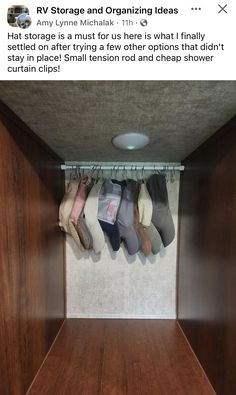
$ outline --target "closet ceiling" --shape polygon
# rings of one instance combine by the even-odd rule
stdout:
[[[236,114],[236,81],[230,81],[0,81],[0,98],[38,135],[55,151],[66,161],[131,161],[179,162],[192,152],[199,145]],[[150,136],[151,144],[140,151],[121,151],[111,146],[111,138],[118,133],[131,132],[144,132]]]

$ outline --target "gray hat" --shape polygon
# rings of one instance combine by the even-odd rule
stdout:
[[[93,240],[93,248],[95,252],[96,253],[100,253],[103,248],[105,244],[105,241],[104,234],[97,218],[98,210],[98,204],[99,194],[104,180],[100,179],[99,179],[96,184],[94,184],[87,198],[84,208],[84,212],[86,223],[87,226],[89,230]]]
[[[117,217],[118,221],[118,226],[121,238],[123,239],[126,246],[127,250],[130,255],[133,255],[139,251],[139,240],[136,232],[134,226],[134,197],[131,184],[128,180],[127,182],[127,186],[124,187],[123,190],[121,202]]]
[[[169,207],[168,196],[165,177],[166,176],[158,174],[154,174],[147,180],[147,187],[152,200],[153,205],[153,209],[152,222],[160,234],[163,244],[166,248],[173,240],[175,236],[175,230],[173,221],[171,213]]]
[[[143,227],[144,231],[149,238],[151,243],[151,250],[153,255],[159,254],[162,242],[162,241],[159,233],[151,221],[149,227]]]

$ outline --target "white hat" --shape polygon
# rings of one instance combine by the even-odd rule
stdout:
[[[93,248],[95,252],[96,253],[100,253],[103,248],[105,244],[105,241],[104,234],[100,225],[97,217],[98,213],[98,207],[99,195],[102,185],[104,181],[103,179],[99,179],[96,184],[94,184],[89,194],[85,203],[84,210],[84,212],[86,224],[89,230],[93,240]]]
[[[140,189],[138,199],[138,206],[140,222],[144,227],[149,227],[151,222],[153,211],[153,207],[152,200],[145,184],[146,183],[142,183],[140,187]]]

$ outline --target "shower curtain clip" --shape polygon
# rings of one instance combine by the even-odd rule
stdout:
[[[142,168],[142,183],[144,183],[144,165]]]

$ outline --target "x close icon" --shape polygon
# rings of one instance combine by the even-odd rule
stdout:
[[[223,6],[222,7],[219,3],[218,5],[220,8],[220,9],[218,13],[225,12],[227,15],[226,6],[227,8],[227,4]]]

